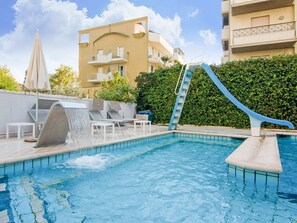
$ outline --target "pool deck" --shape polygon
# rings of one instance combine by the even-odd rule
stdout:
[[[178,132],[183,132],[200,134],[247,138],[249,138],[225,161],[233,165],[235,164],[243,168],[256,169],[271,172],[281,172],[281,167],[275,134],[284,134],[297,135],[297,131],[264,130],[261,131],[261,137],[250,137],[250,130],[246,129],[237,129],[229,127],[201,126],[196,126],[184,125],[177,128]],[[61,153],[74,151],[82,148],[80,147],[75,147],[72,143],[68,144],[44,147],[38,148],[34,148],[35,143],[24,142],[24,138],[18,139],[16,137],[7,139],[3,138],[0,138],[0,165],[48,156]],[[167,132],[167,126],[157,125],[152,125],[152,132],[144,134],[141,130],[137,131],[135,135],[130,133],[133,132],[133,126],[131,126],[127,129],[130,134],[123,134],[117,133],[114,139],[110,138],[106,141],[101,138],[99,138],[94,142],[92,146],[98,146],[107,144],[150,136],[163,134]],[[272,156],[275,161],[272,165],[271,162],[271,158],[267,158]],[[271,153],[272,144],[274,146],[272,150]],[[271,165],[274,166],[271,170]]]

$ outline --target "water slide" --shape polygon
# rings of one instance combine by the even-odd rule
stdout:
[[[237,107],[248,115],[250,119],[251,129],[251,135],[254,136],[260,136],[260,132],[261,124],[262,122],[266,122],[274,124],[286,126],[290,128],[290,129],[294,129],[294,125],[290,122],[289,121],[270,118],[266,116],[260,114],[250,109],[237,100],[227,89],[220,81],[212,70],[209,65],[203,63],[202,66],[208,75],[214,83],[225,96]]]

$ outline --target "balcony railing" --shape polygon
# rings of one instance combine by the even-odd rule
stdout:
[[[231,0],[232,14],[233,16],[250,13],[262,11],[277,9],[279,9],[283,7],[290,7],[294,5],[294,0]]]
[[[160,58],[162,57],[152,55],[148,55],[149,62],[152,63],[159,64],[160,65],[164,65],[164,63],[162,59]]]
[[[88,61],[89,64],[96,65],[108,64],[117,63],[124,63],[128,61],[128,58],[127,53],[124,53],[120,54],[120,55],[115,52],[110,52],[106,54],[98,54],[95,56],[91,56]]]
[[[88,74],[87,79],[89,83],[97,83],[102,82],[106,80],[110,80],[113,79],[113,75],[110,71],[109,73],[96,73]]]
[[[222,40],[229,40],[230,38],[230,30],[229,26],[224,26],[222,30],[221,36]]]
[[[229,6],[230,8],[230,1],[228,0],[226,0],[222,2],[221,10],[222,8],[221,12],[222,10],[222,14],[229,13],[230,9]]]
[[[254,35],[267,33],[278,32],[284,31],[295,30],[295,22],[288,22],[286,23],[282,23],[269,25],[253,27],[249,28],[239,29],[233,31],[233,37],[240,37]]]

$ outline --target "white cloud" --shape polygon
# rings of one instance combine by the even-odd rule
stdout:
[[[195,10],[189,14],[188,13],[188,17],[193,18],[197,16],[199,11],[199,9],[197,9]]]
[[[216,33],[215,33],[208,29],[209,30],[201,30],[200,29],[199,34],[203,39],[205,44],[212,45],[217,45],[218,43]]]
[[[36,30],[39,30],[49,74],[52,73],[62,64],[71,66],[78,71],[78,31],[87,28],[112,23],[144,16],[148,16],[150,29],[161,34],[171,45],[184,45],[184,39],[182,35],[181,19],[177,14],[172,18],[164,18],[159,14],[147,7],[143,6],[136,6],[128,0],[112,0],[102,12],[102,13],[91,18],[87,16],[87,9],[78,10],[77,5],[69,1],[47,0],[17,0],[14,6],[15,12],[15,29],[11,32],[4,35],[0,36],[0,65],[7,65],[16,79],[22,83],[24,78],[25,71],[27,68],[31,54]]]
[[[223,53],[223,52],[222,48],[217,45],[196,44],[195,44],[191,44],[184,47],[183,50],[185,53],[185,59],[186,63],[193,63],[197,62],[202,63],[202,62],[210,64],[220,64]]]
[[[33,44],[36,30],[39,29],[41,41],[43,45],[43,49],[49,73],[53,73],[61,64],[71,65],[74,69],[77,69],[78,57],[78,46],[77,42],[78,30],[82,28],[84,24],[82,23],[87,19],[85,10],[77,10],[77,5],[69,2],[42,0],[18,0],[14,6],[16,12],[15,17],[15,29],[11,32],[0,37],[0,53],[1,63],[0,65],[6,65],[10,68],[13,75],[19,82],[23,82],[25,71],[27,68],[33,47]]]

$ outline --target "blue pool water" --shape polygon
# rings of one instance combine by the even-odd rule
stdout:
[[[92,156],[85,156],[69,159],[65,162],[56,164],[47,168],[42,168],[25,174],[10,176],[6,179],[10,199],[0,200],[0,208],[6,207],[11,220],[15,222],[93,222],[192,222],[297,222],[297,142],[288,138],[280,138],[279,143],[284,171],[279,180],[275,177],[257,176],[256,181],[253,174],[246,174],[243,179],[239,169],[236,176],[223,160],[242,143],[240,139],[191,139],[171,135],[163,139],[127,147],[104,150]]]

